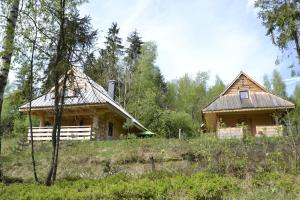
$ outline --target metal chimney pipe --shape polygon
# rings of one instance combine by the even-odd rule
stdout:
[[[108,93],[110,97],[114,100],[115,100],[115,96],[116,82],[115,80],[109,80],[108,83]]]

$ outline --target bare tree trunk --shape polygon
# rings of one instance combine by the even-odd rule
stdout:
[[[0,71],[0,157],[2,153],[1,148],[2,150],[2,141],[3,133],[1,121],[2,103],[3,105],[4,90],[6,86],[10,67],[11,63],[11,58],[13,53],[14,47],[15,30],[18,16],[19,12],[19,6],[20,0],[13,0],[12,5],[9,16],[7,20],[6,28],[3,43],[3,51],[1,52]],[[2,165],[2,159],[0,162],[0,179],[2,180],[3,176]]]
[[[54,122],[52,132],[52,153],[50,165],[50,169],[49,169],[47,177],[45,181],[45,185],[51,185],[52,183],[52,176],[54,168],[55,157],[56,149],[56,140],[57,126],[59,119],[58,121],[59,100],[59,86],[58,81],[59,80],[55,81],[55,103],[54,101],[55,107],[55,111]]]
[[[60,72],[59,67],[61,60],[62,62],[62,52],[64,47],[65,49],[65,34],[64,30],[65,22],[65,0],[61,0],[60,2],[59,17],[60,24],[60,28],[57,47],[56,50],[56,55],[55,60],[52,66],[49,67],[53,67],[53,76],[55,87],[54,85],[55,95],[55,99],[54,104],[55,110],[54,123],[52,133],[52,154],[50,166],[47,177],[45,183],[47,185],[51,185],[54,181],[55,179],[53,175],[56,174],[58,151],[59,151],[57,143],[58,143],[57,139],[59,139],[58,134],[60,134],[61,120],[62,111],[64,97],[61,96],[62,95],[64,96],[64,92],[65,86],[63,86],[62,91],[61,93],[60,90],[59,80]],[[60,105],[59,106],[60,101],[61,99],[62,104]]]
[[[34,142],[33,137],[32,122],[32,118],[31,111],[32,107],[33,91],[33,68],[34,62],[33,64],[36,46],[37,34],[37,28],[35,32],[35,37],[33,42],[32,45],[33,45],[32,50],[31,58],[30,63],[30,67],[29,84],[30,89],[29,92],[29,113],[28,111],[29,118],[30,130],[31,148],[31,154],[33,170],[33,173],[35,181],[38,182],[38,179],[36,169],[36,165],[34,151]]]
[[[54,183],[55,179],[56,181],[57,168],[58,164],[59,150],[60,138],[61,126],[61,122],[63,111],[64,106],[64,101],[66,89],[66,82],[68,78],[68,75],[66,71],[65,76],[63,82],[62,89],[62,93],[61,97],[59,118],[57,129],[56,147],[55,150],[56,150],[55,155],[54,165],[52,177]]]

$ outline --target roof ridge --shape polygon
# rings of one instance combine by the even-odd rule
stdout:
[[[257,82],[248,75],[243,71],[241,70],[240,72],[236,77],[225,89],[220,95],[222,95],[223,96],[229,89],[238,79],[241,75],[244,75],[245,76],[251,81],[263,90],[263,91],[268,92],[266,88]]]

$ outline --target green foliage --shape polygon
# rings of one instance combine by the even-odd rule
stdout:
[[[136,65],[138,63],[139,57],[142,52],[142,46],[143,42],[142,42],[141,38],[136,30],[135,29],[127,38],[127,42],[129,43],[129,47],[127,48],[126,49],[126,54],[125,61],[127,62],[129,69],[129,70],[133,72]]]
[[[299,59],[300,54],[299,39],[299,4],[297,1],[289,0],[271,0],[273,1],[265,0],[256,0],[255,5],[259,10],[258,14],[263,23],[267,30],[267,35],[271,37],[273,43],[281,49],[287,50],[291,49],[291,50],[295,48]]]
[[[273,70],[273,72],[271,80],[269,79],[267,75],[264,75],[264,85],[268,91],[283,98],[287,98],[286,86],[284,81],[283,81],[281,76],[279,72],[277,70]]]
[[[186,74],[181,78],[177,80],[177,95],[175,99],[176,100],[175,104],[178,111],[182,111],[190,114],[191,115],[193,120],[201,123],[201,110],[207,103],[203,97],[206,95],[206,90],[208,77],[208,73],[204,72],[200,72],[196,75],[195,79],[193,79]]]
[[[195,78],[193,78],[186,74],[182,77],[178,79],[168,83],[168,91],[166,97],[167,107],[170,109],[180,113],[185,113],[190,116],[187,118],[191,119],[193,130],[193,132],[197,132],[199,128],[202,123],[202,119],[201,110],[217,97],[225,89],[225,85],[217,75],[216,77],[215,84],[210,87],[207,86],[207,81],[208,83],[209,76],[207,72],[198,72]]]
[[[224,195],[229,192],[233,193],[233,192],[238,190],[237,182],[232,178],[225,177],[219,176],[215,174],[200,173],[192,176],[193,177],[189,180],[190,184],[193,188],[190,194],[190,199],[204,200],[205,199],[209,200],[212,199],[223,199]]]
[[[271,92],[272,90],[272,85],[267,75],[265,74],[263,78],[264,84],[264,86],[267,90]]]
[[[297,84],[295,88],[294,92],[291,98],[292,101],[296,104],[296,108],[293,110],[288,114],[288,118],[291,119],[294,123],[295,121],[295,125],[300,125],[299,123],[300,119],[300,84]]]
[[[62,142],[61,146],[59,170],[60,174],[58,182],[49,188],[39,185],[31,184],[31,167],[28,161],[30,155],[28,147],[16,153],[13,149],[15,140],[7,139],[3,148],[4,156],[4,168],[7,175],[24,178],[23,184],[15,183],[8,185],[0,185],[0,199],[77,199],[206,199],[252,199],[256,197],[263,199],[275,198],[284,199],[295,199],[300,190],[300,177],[295,165],[294,150],[300,147],[299,138],[286,137],[282,138],[247,138],[243,140],[234,139],[220,140],[214,137],[202,136],[185,140],[157,138],[122,140],[112,141]],[[43,176],[48,165],[48,161],[51,151],[51,142],[35,143],[36,153],[40,176]],[[150,164],[148,155],[153,156],[157,170],[149,173]],[[293,141],[297,145],[293,148]]]
[[[282,97],[285,98],[287,97],[286,88],[286,86],[280,74],[277,70],[274,70],[273,73],[272,84],[273,92],[274,94]]]
[[[219,76],[216,76],[214,85],[209,88],[207,92],[207,96],[206,99],[207,97],[206,103],[210,103],[212,101],[218,96],[225,90],[225,85],[222,80],[221,80]]]
[[[16,90],[16,91],[9,93],[4,99],[3,107],[1,117],[2,124],[4,128],[4,132],[7,134],[12,133],[14,129],[15,126],[19,127],[18,125],[21,123],[26,123],[25,120],[25,118],[18,110],[22,103],[24,103],[25,99],[23,92],[20,90]],[[19,130],[17,131],[15,131],[15,133],[19,132]]]
[[[6,134],[23,135],[27,133],[27,129],[29,124],[27,115],[19,112],[19,108],[26,100],[26,95],[23,90],[18,89],[10,93],[5,97],[2,112],[2,124],[4,128],[4,131]],[[33,118],[33,126],[39,125],[38,124],[38,119],[34,117]]]
[[[263,187],[268,188],[273,192],[276,190],[282,190],[286,192],[291,192],[291,191],[299,189],[299,188],[294,187],[296,181],[294,177],[290,175],[278,173],[279,172],[267,172],[269,173],[264,173],[256,175],[252,181],[252,184],[257,187]]]
[[[179,199],[177,195],[189,197],[189,199],[222,199],[227,193],[233,193],[239,189],[234,179],[227,177],[223,177],[213,174],[203,172],[190,177],[184,176],[175,176],[171,177],[165,176],[156,176],[156,179],[150,179],[146,177],[134,178],[123,174],[119,174],[96,180],[81,179],[65,180],[60,180],[53,186],[48,187],[40,185],[28,184],[12,184],[7,186],[3,184],[0,185],[1,194],[1,198],[9,200],[10,199],[113,199]]]
[[[131,91],[129,91],[129,97],[127,107],[128,110],[147,127],[155,131],[159,129],[159,118],[164,108],[164,98],[165,84],[160,71],[154,64],[156,57],[156,45],[153,43],[145,43],[143,46],[142,51],[139,62],[133,74],[133,78],[131,86]]]
[[[181,130],[183,135],[190,136],[192,136],[196,134],[196,128],[190,115],[184,112],[177,112],[173,111],[167,110],[161,114],[159,121],[160,126],[158,132],[161,136],[162,135],[167,138],[176,137],[174,138],[178,137],[178,134],[180,128]]]
[[[117,23],[112,23],[112,24],[107,33],[106,39],[104,43],[105,48],[100,50],[100,54],[98,58],[93,62],[85,67],[85,73],[89,76],[95,81],[101,85],[105,88],[107,88],[108,80],[117,80],[119,83],[120,81],[122,70],[122,66],[119,65],[120,60],[123,53],[124,46],[122,44],[122,40],[119,36],[119,32],[120,28],[118,27]],[[118,96],[120,91],[116,91]]]

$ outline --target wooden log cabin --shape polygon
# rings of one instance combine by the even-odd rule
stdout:
[[[137,134],[147,129],[115,101],[115,81],[109,81],[108,92],[105,89],[79,70],[73,67],[68,73],[65,96],[64,109],[62,117],[61,140],[90,140],[94,139],[99,140],[119,138],[122,135],[126,135],[128,132]],[[51,134],[54,117],[54,87],[49,92],[35,99],[31,102],[32,106],[32,115],[38,117],[40,122],[39,127],[33,127],[34,140],[51,140]],[[29,108],[29,103],[27,103],[18,108],[22,112],[28,112]],[[123,125],[126,121],[131,123],[131,127],[127,129],[123,129]]]
[[[247,133],[256,136],[266,135],[267,136],[282,135],[283,126],[281,119],[286,113],[295,107],[293,103],[273,94],[269,92],[262,86],[243,72],[240,72],[238,76],[233,81],[218,97],[202,110],[202,115],[206,129],[210,132],[216,132],[218,136],[222,138],[233,137],[242,137]]]

